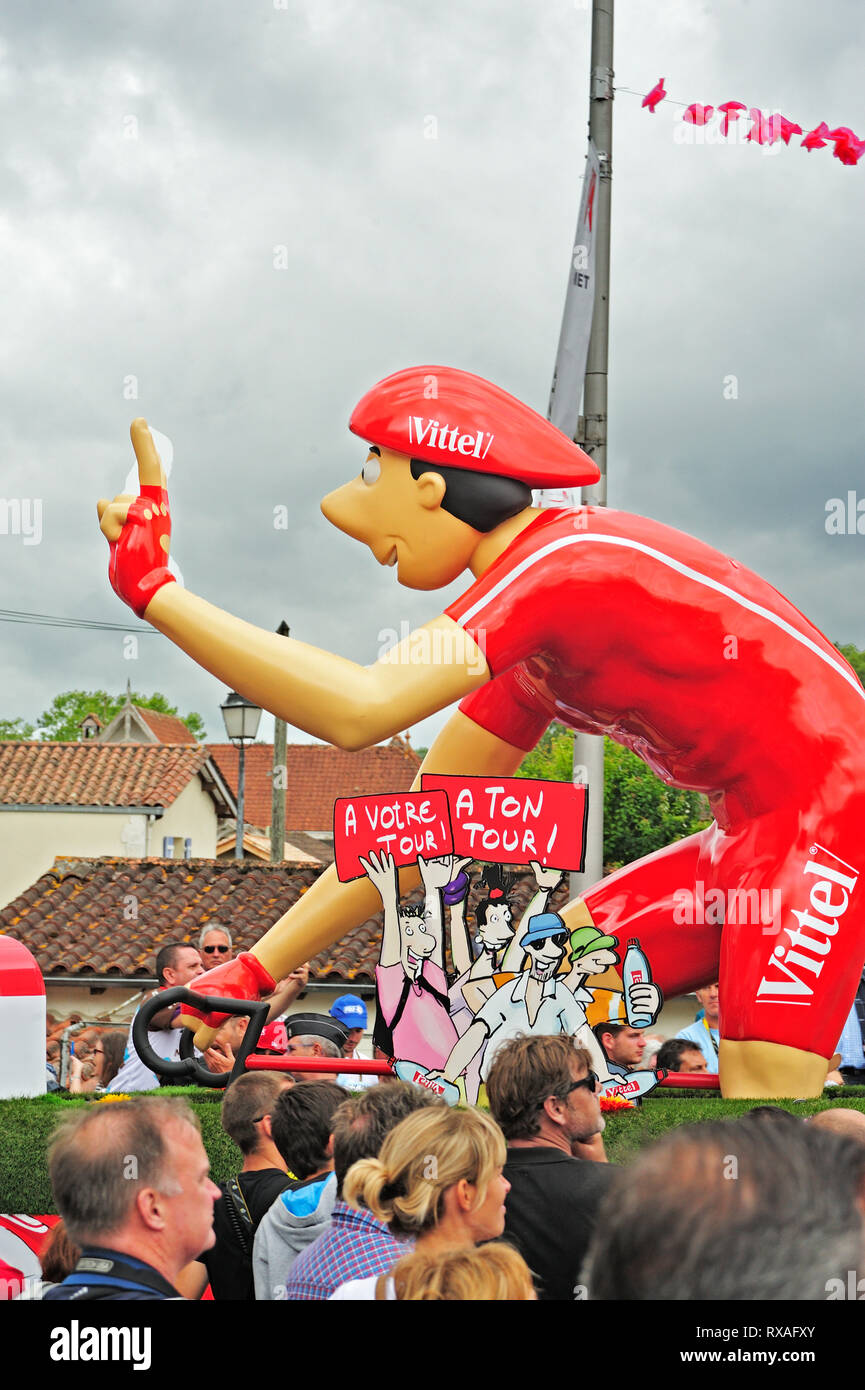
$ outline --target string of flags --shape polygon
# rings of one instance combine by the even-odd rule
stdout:
[[[802,126],[779,113],[769,114],[738,101],[727,101],[715,107],[695,102],[685,107],[682,120],[697,127],[705,126],[716,111],[720,119],[720,134],[729,138],[732,123],[749,118],[751,125],[745,139],[763,145],[771,145],[780,139],[788,146],[793,135],[804,135]],[[833,154],[842,164],[855,166],[865,153],[865,140],[860,140],[851,128],[842,125],[831,130],[824,120],[805,134],[800,146],[809,151],[826,147],[830,143],[834,144]],[[667,95],[664,85],[664,78],[660,78],[652,90],[645,95],[641,104],[652,114]]]

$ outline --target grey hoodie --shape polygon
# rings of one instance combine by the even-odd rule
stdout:
[[[336,1195],[336,1178],[332,1172],[306,1181],[281,1193],[262,1218],[255,1236],[253,1251],[253,1270],[256,1300],[277,1300],[285,1298],[285,1288],[290,1268],[298,1254],[329,1228]]]

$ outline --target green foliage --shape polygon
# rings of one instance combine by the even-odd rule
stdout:
[[[612,867],[618,867],[693,833],[709,822],[708,808],[703,798],[697,793],[670,787],[659,778],[633,752],[605,738],[604,862]]]
[[[33,738],[34,726],[24,721],[20,718],[0,719],[0,741],[26,740]]]
[[[80,724],[87,714],[96,714],[104,727],[120,711],[127,697],[122,694],[110,695],[104,690],[90,691],[72,690],[57,695],[38,721],[41,739],[55,741],[77,741],[80,737]],[[145,696],[133,691],[130,698],[133,704],[165,714],[177,716],[178,710],[159,692]],[[200,714],[192,712],[181,720],[195,737],[202,741],[207,731]]]
[[[629,750],[607,738],[605,744],[604,863],[617,868],[692,833],[708,823],[709,817],[705,800],[697,793],[671,788],[657,777],[642,760]],[[534,750],[526,755],[517,776],[564,781],[571,781],[573,758],[573,733],[556,721],[548,729]]]
[[[841,644],[835,643],[835,645],[853,668],[861,683],[865,686],[865,651],[852,644]]]

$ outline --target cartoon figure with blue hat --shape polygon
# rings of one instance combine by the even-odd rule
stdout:
[[[556,975],[568,949],[569,931],[558,913],[544,912],[530,918],[518,944],[529,958],[529,967],[498,988],[477,1011],[473,1022],[453,1048],[441,1074],[451,1084],[466,1070],[486,1043],[480,1076],[485,1081],[496,1051],[509,1038],[529,1032],[553,1035],[563,1033],[572,1034],[581,1045],[589,1046],[590,1033],[581,996]]]

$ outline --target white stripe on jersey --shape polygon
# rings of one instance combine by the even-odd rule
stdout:
[[[482,598],[478,600],[456,621],[463,627],[477,614],[531,567],[559,549],[585,542],[616,545],[641,552],[703,586],[715,590],[784,631],[815,654],[838,674],[865,701],[865,691],[854,674],[835,661],[814,642],[777,615],[718,581],[692,569],[676,559],[642,543],[628,538],[599,533],[562,537],[545,545],[519,563]]]

